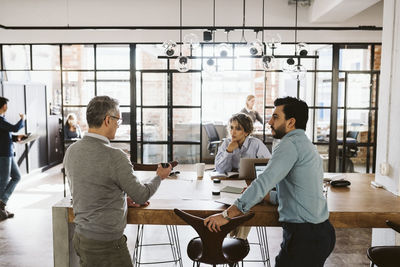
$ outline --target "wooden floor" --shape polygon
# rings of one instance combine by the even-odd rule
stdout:
[[[46,172],[24,177],[18,185],[7,206],[9,210],[15,212],[15,218],[0,222],[0,267],[40,267],[53,266],[51,211],[51,206],[63,197],[63,187],[60,166],[56,166]],[[337,240],[335,249],[326,262],[325,266],[369,266],[369,262],[366,256],[366,249],[371,245],[371,229],[336,229]],[[271,227],[267,229],[271,266],[274,266],[274,259],[278,252],[282,233],[280,228]],[[189,227],[185,226],[178,226],[179,234],[184,266],[193,266],[186,254],[186,246],[189,240],[197,234]],[[167,240],[167,234],[164,226],[145,226],[145,242],[163,242]],[[144,250],[142,256],[142,261],[150,261],[171,258],[171,250],[166,246]],[[128,238],[128,243],[131,253],[133,250],[136,235],[136,225],[128,225],[125,233]],[[256,246],[251,246],[251,251],[247,259],[261,259],[260,252]],[[249,237],[249,242],[257,242],[257,237],[253,230]],[[245,266],[264,266],[260,263],[245,263]],[[158,264],[149,266],[175,266],[172,264]]]

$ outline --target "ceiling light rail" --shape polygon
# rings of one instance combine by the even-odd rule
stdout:
[[[223,26],[181,26],[183,27],[175,26],[9,26],[0,24],[0,29],[9,30],[181,30],[205,30],[214,31],[221,30],[225,31],[230,30],[228,31],[242,30],[244,26],[229,26],[231,27]],[[384,27],[379,27],[372,25],[361,25],[354,27],[331,27],[327,26],[319,27],[308,27],[310,26],[299,27],[296,29],[303,31],[382,31]],[[261,30],[276,31],[285,31],[294,30],[294,26],[267,26],[263,27],[255,26],[245,26],[244,29],[246,30],[263,31]]]

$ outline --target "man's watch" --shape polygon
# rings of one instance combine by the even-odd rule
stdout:
[[[224,210],[222,213],[223,218],[229,220],[230,220],[232,219],[228,217],[228,213],[227,210]]]

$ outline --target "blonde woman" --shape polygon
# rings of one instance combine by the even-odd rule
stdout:
[[[239,112],[244,113],[250,116],[253,122],[259,121],[262,125],[263,123],[263,122],[262,118],[258,112],[254,110],[255,98],[255,96],[253,95],[248,95],[246,99],[246,106]]]

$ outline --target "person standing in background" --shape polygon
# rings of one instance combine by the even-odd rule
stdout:
[[[24,121],[25,117],[24,114],[19,114],[20,120],[14,125],[9,123],[4,117],[5,114],[8,108],[7,102],[10,101],[6,98],[0,96],[0,221],[10,218],[14,217],[14,214],[6,210],[5,207],[9,198],[13,192],[21,177],[19,170],[14,158],[13,142],[20,141],[26,135],[12,135],[11,132],[17,132],[24,127]]]
[[[258,112],[254,110],[255,98],[255,96],[253,95],[248,95],[246,99],[246,106],[239,112],[244,113],[250,116],[253,122],[259,121],[262,125],[263,124],[263,120]]]

